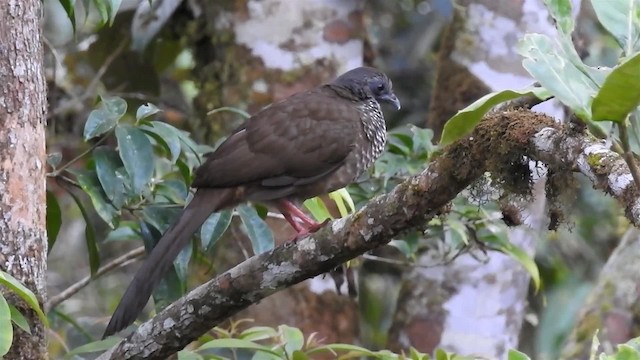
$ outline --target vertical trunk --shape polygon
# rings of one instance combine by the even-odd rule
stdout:
[[[470,255],[461,256],[447,266],[425,269],[415,269],[405,274],[398,302],[398,307],[390,335],[390,347],[397,349],[413,346],[427,352],[439,347],[463,355],[475,354],[494,359],[506,359],[507,349],[518,347],[518,339],[525,314],[529,276],[518,262],[498,252],[488,251],[486,263],[482,263]],[[428,126],[434,130],[438,139],[445,121],[457,111],[488,92],[509,88],[523,87],[533,82],[521,65],[521,58],[516,51],[517,40],[526,32],[554,33],[554,29],[542,2],[503,0],[460,0],[453,22],[448,27],[439,56],[435,87],[431,103]],[[532,255],[536,236],[530,229],[516,229],[510,232],[510,241]],[[545,227],[540,220],[544,215],[544,206],[528,206],[528,216],[523,216],[536,231]],[[544,197],[539,185],[534,195]],[[426,253],[420,257],[428,260],[434,254]]]
[[[46,158],[44,132],[46,101],[46,89],[42,65],[42,50],[40,23],[42,2],[38,0],[11,0],[0,2],[0,119],[1,123],[0,130],[0,269],[14,276],[34,292],[42,304],[46,296],[45,289],[46,255],[47,249],[45,218],[45,181],[44,174]],[[25,314],[32,328],[31,336],[16,328],[12,347],[6,359],[46,359],[45,335],[43,326],[35,314],[18,297],[3,291],[8,300]]]

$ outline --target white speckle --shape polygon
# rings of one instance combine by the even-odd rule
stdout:
[[[263,93],[267,93],[268,91],[268,86],[266,82],[262,79],[258,79],[260,80],[256,80],[252,85],[252,89],[254,92]]]
[[[311,252],[315,251],[316,247],[315,239],[314,241],[313,238],[307,237],[298,242],[298,248],[303,251],[310,252]]]
[[[631,174],[624,174],[620,175],[615,173],[608,174],[609,185],[613,193],[617,195],[621,195],[624,190],[634,182],[633,178]]]
[[[275,278],[281,278],[285,275],[292,274],[301,269],[289,262],[284,262],[279,265],[272,264],[268,265],[267,271],[263,273],[263,278],[261,282],[261,288],[275,288],[277,284],[275,282]]]
[[[372,218],[368,218],[367,220],[367,224],[369,225],[373,225],[374,221],[374,219]]]
[[[344,228],[346,220],[346,218],[342,218],[335,220],[331,223],[331,228],[334,235]]]
[[[188,304],[186,308],[186,309],[188,313],[193,313],[194,311],[194,309],[193,305],[189,304]]]
[[[167,329],[175,325],[175,321],[171,318],[167,318],[163,323],[163,328],[166,329]]]

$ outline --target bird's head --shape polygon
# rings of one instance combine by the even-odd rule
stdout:
[[[347,89],[359,99],[364,100],[374,98],[378,103],[386,102],[394,105],[398,111],[402,105],[393,91],[391,80],[382,72],[374,68],[368,67],[359,67],[344,73],[333,81],[332,85],[338,86]]]

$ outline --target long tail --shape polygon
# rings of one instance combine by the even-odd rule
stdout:
[[[210,189],[202,188],[197,190],[192,200],[181,213],[178,219],[164,234],[136,274],[125,292],[112,317],[104,333],[103,338],[112,335],[133,323],[148,301],[154,289],[170,267],[177,256],[193,235],[212,212],[233,205],[233,191],[229,189]]]

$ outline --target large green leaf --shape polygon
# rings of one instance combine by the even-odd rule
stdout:
[[[115,17],[119,9],[122,0],[106,0],[108,16],[109,24],[109,26],[112,26],[115,19]]]
[[[47,190],[46,193],[46,222],[48,242],[48,254],[51,251],[56,241],[59,231],[61,227],[62,220],[61,215],[61,210],[57,200],[55,196],[52,192]]]
[[[162,110],[158,109],[154,104],[149,103],[141,105],[137,110],[136,113],[136,117],[137,121],[140,121],[161,111]]]
[[[180,252],[174,261],[174,265],[175,271],[181,283],[186,285],[187,278],[188,274],[188,268],[191,258],[193,251],[193,243],[189,242]]]
[[[90,271],[92,276],[96,273],[100,266],[100,258],[96,240],[95,229],[89,215],[81,201],[73,192],[69,190],[68,193],[73,198],[77,205],[85,221],[85,237],[89,258]]]
[[[511,243],[506,232],[501,228],[491,224],[488,224],[485,228],[481,229],[478,233],[480,240],[485,242],[493,248],[510,256],[520,263],[530,275],[533,281],[535,290],[539,290],[541,281],[539,270],[535,262],[525,251]]]
[[[112,129],[116,126],[118,121],[126,113],[127,105],[126,101],[118,97],[113,97],[109,98],[102,98],[101,102],[97,108],[90,113],[84,128],[84,138],[87,140],[105,133]]]
[[[558,47],[551,38],[542,34],[527,34],[520,43],[518,47],[520,54],[524,56],[523,66],[539,83],[564,104],[569,107],[583,120],[591,120],[590,102],[592,96],[597,92],[597,86],[593,79],[587,75],[582,67],[575,64],[564,51],[562,46]],[[563,42],[570,41],[565,37],[560,36],[558,41]]]
[[[200,235],[202,248],[207,251],[218,241],[230,225],[232,218],[232,211],[228,209],[211,214],[207,220],[202,224]]]
[[[117,152],[109,147],[102,146],[94,149],[93,154],[97,177],[107,197],[115,208],[119,209],[124,205],[126,197],[124,166]]]
[[[120,342],[123,339],[113,336],[102,340],[100,340],[83,345],[76,348],[72,350],[65,355],[65,358],[68,359],[72,358],[80,354],[92,353],[97,352],[102,352],[111,348]]]
[[[214,349],[242,349],[258,351],[269,353],[278,356],[280,354],[272,350],[269,347],[255,343],[251,341],[239,339],[229,338],[225,338],[223,339],[218,339],[212,340],[200,346],[199,351]]]
[[[76,30],[75,11],[75,0],[60,0],[60,3],[63,7],[67,16],[71,23],[74,32],[74,34]]]
[[[90,197],[93,207],[101,218],[113,229],[116,227],[115,221],[119,212],[109,201],[102,186],[99,181],[95,171],[91,170],[69,170],[75,175],[82,190]]]
[[[569,34],[573,31],[574,25],[572,14],[572,5],[571,0],[544,0],[545,4],[547,7],[551,16],[553,17],[556,23],[557,28],[565,34]]]
[[[255,254],[259,254],[272,249],[274,246],[274,242],[273,235],[267,224],[259,216],[254,207],[244,204],[237,207],[238,212],[247,232],[248,237],[251,241],[253,249]]]
[[[508,353],[508,355],[507,359],[510,360],[531,360],[531,358],[525,354],[521,352],[516,350],[510,349]]]
[[[13,328],[11,322],[11,315],[9,306],[5,298],[0,291],[0,357],[7,354],[11,346],[13,339]]]
[[[602,87],[593,100],[592,105],[593,120],[605,120],[617,122],[625,121],[628,115],[640,105],[640,52],[614,68],[612,72],[607,76]]]
[[[16,294],[29,305],[30,308],[34,310],[44,325],[48,327],[48,321],[44,313],[41,309],[38,301],[34,293],[25,286],[19,281],[15,278],[9,274],[5,272],[0,270],[0,284],[5,286]]]
[[[118,147],[119,153],[125,168],[131,180],[133,190],[137,193],[142,193],[153,176],[154,168],[154,162],[153,149],[151,144],[144,132],[139,129],[125,125],[123,126],[117,126],[115,132],[118,143]]]
[[[484,96],[460,111],[445,123],[440,141],[440,145],[446,145],[455,141],[472,132],[475,127],[480,121],[485,114],[495,106],[504,102],[528,95],[534,95],[543,100],[549,98],[550,94],[546,89],[538,87],[530,87],[520,90],[505,90],[491,93]]]
[[[611,33],[624,51],[627,56],[628,56],[640,50],[640,0],[591,0],[595,12],[598,19],[605,29]]]
[[[297,351],[302,350],[305,341],[304,336],[301,330],[297,328],[284,325],[280,325],[278,328],[279,331],[284,344],[285,351],[289,358],[293,358],[293,353]]]
[[[148,125],[142,125],[141,129],[148,133],[170,152],[172,163],[175,163],[181,154],[181,143],[180,136],[182,135],[180,130],[168,124],[159,121],[155,121]]]
[[[31,331],[30,326],[28,322],[24,316],[14,305],[10,304],[9,303],[9,307],[11,315],[11,320],[14,324],[27,333],[31,335]],[[1,294],[0,297],[2,296]],[[0,328],[2,327],[1,325]]]

